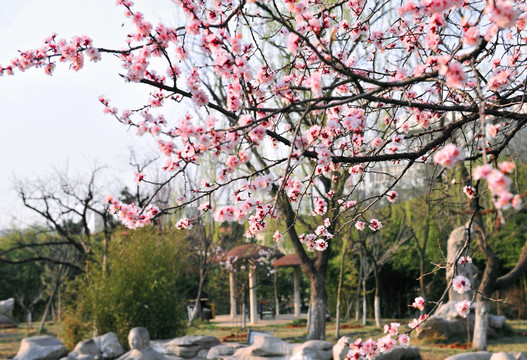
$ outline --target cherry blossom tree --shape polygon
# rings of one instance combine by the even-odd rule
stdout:
[[[486,180],[495,208],[519,207],[520,199],[512,193],[506,170],[495,168],[497,158],[527,122],[523,104],[525,97],[525,0],[492,0],[350,1],[288,0],[281,2],[253,0],[173,0],[181,15],[176,26],[151,23],[130,0],[117,0],[133,28],[120,49],[108,49],[83,35],[69,40],[51,34],[38,49],[23,51],[9,64],[0,66],[0,74],[8,75],[38,67],[50,75],[61,63],[78,72],[86,61],[100,62],[104,54],[118,57],[123,65],[122,80],[151,88],[150,96],[142,104],[116,104],[103,95],[99,99],[105,113],[142,136],[151,136],[167,160],[162,169],[169,173],[169,182],[185,182],[186,173],[210,160],[223,165],[214,177],[202,179],[201,186],[187,189],[175,206],[125,204],[109,197],[110,209],[130,228],[146,226],[163,213],[169,213],[198,202],[202,213],[213,212],[216,220],[247,222],[247,237],[266,230],[271,219],[280,217],[286,223],[275,239],[287,234],[303,264],[303,271],[311,280],[310,317],[308,339],[325,338],[325,281],[332,237],[351,229],[381,231],[382,223],[370,215],[371,209],[388,204],[394,197],[394,188],[404,177],[419,178],[419,170],[435,164],[448,169],[462,161],[480,164],[472,178]],[[367,342],[354,347],[354,356],[365,356],[388,350],[394,344],[391,331],[380,343]],[[313,233],[301,234],[297,222],[310,211],[320,224]],[[181,218],[177,222],[179,228],[189,228],[196,218]],[[213,199],[220,190],[230,195],[217,198]]]

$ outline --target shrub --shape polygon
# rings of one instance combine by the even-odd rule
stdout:
[[[184,238],[172,232],[160,232],[150,229],[145,229],[128,234],[123,233],[112,240],[109,249],[107,272],[103,270],[101,254],[95,256],[95,261],[89,263],[85,275],[78,279],[70,294],[70,304],[64,324],[64,337],[70,343],[91,337],[90,330],[102,334],[112,331],[117,334],[122,344],[126,346],[128,333],[132,327],[142,326],[148,329],[152,339],[170,338],[183,334],[186,328],[185,323],[186,316],[185,309],[187,294],[181,281],[182,269],[185,259]]]

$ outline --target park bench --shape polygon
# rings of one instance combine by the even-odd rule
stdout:
[[[275,312],[270,310],[265,310],[263,311],[262,312],[262,318],[269,317],[271,317],[274,321],[275,317]]]

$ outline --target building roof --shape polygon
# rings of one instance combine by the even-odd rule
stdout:
[[[269,250],[273,251],[274,257],[279,257],[283,255],[280,251],[269,247],[257,244],[251,243],[253,244],[246,244],[240,245],[230,250],[223,256],[223,260],[224,260],[230,257],[232,258],[236,257],[239,259],[255,259],[261,257],[260,250]]]
[[[300,259],[296,253],[286,255],[278,259],[272,263],[272,266],[277,267],[293,266],[297,266],[301,265],[301,263]]]

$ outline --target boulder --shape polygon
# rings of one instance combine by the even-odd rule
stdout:
[[[15,302],[14,298],[10,298],[5,300],[0,301],[0,315],[5,315],[11,317],[14,308]]]
[[[506,320],[505,316],[501,316],[489,314],[488,316],[489,326],[491,328],[495,330],[497,330],[502,329],[506,322]]]
[[[380,355],[376,357],[376,360],[421,360],[421,356],[417,347],[403,347],[397,346],[391,351]]]
[[[332,350],[334,344],[324,341],[316,340],[308,341],[302,344],[290,344],[272,335],[256,335],[252,345],[236,350],[233,355],[224,359],[251,360],[260,360],[258,359],[275,360],[329,360],[333,358]]]
[[[333,344],[329,342],[320,340],[311,340],[301,344],[293,345],[292,358],[304,359],[331,360],[333,357],[332,348],[333,350]]]
[[[452,300],[440,305],[434,313],[434,317],[438,317],[443,318],[448,320],[463,319],[456,311],[455,306],[459,301]],[[469,318],[473,317],[475,312],[476,303],[474,302],[470,308]]]
[[[75,347],[73,351],[66,357],[62,358],[62,360],[95,360],[100,358],[100,352],[94,340],[90,339],[85,341],[79,342]]]
[[[64,356],[66,356],[68,352],[64,344],[59,340],[50,336],[36,336],[34,337],[24,338],[21,343],[20,348],[14,360],[57,360]]]
[[[468,278],[471,283],[471,290],[461,294],[454,291],[452,287],[449,290],[449,301],[471,300],[473,297],[473,292],[479,284],[477,267],[471,263],[470,264],[458,265],[456,275],[462,275]],[[466,226],[460,226],[452,231],[447,242],[447,261],[450,263],[454,262],[456,258],[460,255],[460,253],[463,248],[466,241]],[[446,273],[447,282],[453,278],[454,267],[448,267]]]
[[[458,319],[450,320],[435,316],[433,316],[421,325],[421,329],[416,336],[419,339],[430,339],[438,341],[466,339],[466,319]]]
[[[227,344],[223,344],[214,346],[208,351],[206,358],[208,360],[215,360],[224,358],[224,357],[233,355],[237,348],[243,347],[245,346],[238,343],[231,343]]]
[[[490,359],[491,360],[527,360],[527,357],[520,352],[507,352],[509,353],[503,352],[493,353]]]
[[[16,324],[15,320],[11,317],[3,314],[0,314],[0,326],[7,327],[14,327]]]
[[[458,354],[448,357],[444,360],[490,360],[492,353],[485,351],[481,351],[477,352],[470,352]]]
[[[196,357],[201,350],[208,350],[214,346],[219,345],[220,341],[215,337],[211,336],[190,335],[181,337],[170,340],[162,340],[152,341],[151,344],[152,348],[158,352],[166,356],[174,356],[182,358],[191,358]]]
[[[284,355],[292,355],[292,345],[287,343],[280,339],[274,336],[270,335],[255,335],[254,339],[254,343],[247,347],[239,349],[234,353],[234,357],[240,356],[241,357],[252,357],[250,356],[267,358],[272,357],[284,357]]]
[[[348,353],[350,349],[349,344],[353,343],[355,340],[349,337],[345,336],[343,336],[338,340],[337,344],[333,346],[333,360],[341,360],[345,358]]]
[[[96,337],[93,339],[97,347],[100,352],[103,359],[111,359],[116,358],[123,354],[124,350],[119,341],[116,334],[112,332]]]

